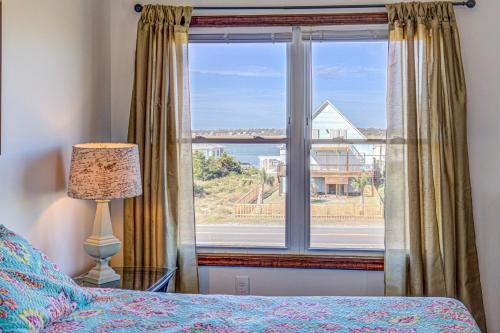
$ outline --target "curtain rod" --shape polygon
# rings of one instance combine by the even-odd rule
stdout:
[[[199,10],[304,10],[327,9],[353,9],[376,8],[385,8],[386,4],[353,4],[351,5],[329,5],[307,6],[255,6],[233,7],[223,7],[225,6],[217,7],[196,6],[192,9]],[[451,3],[455,6],[465,6],[469,8],[473,8],[477,5],[475,0],[468,0],[466,1],[455,1]],[[134,10],[138,13],[142,11],[144,5],[138,4],[134,5]]]

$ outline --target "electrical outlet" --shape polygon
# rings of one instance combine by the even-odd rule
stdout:
[[[235,293],[238,295],[249,295],[250,292],[249,287],[249,277],[247,276],[236,276],[235,283]]]

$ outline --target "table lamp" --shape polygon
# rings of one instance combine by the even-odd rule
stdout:
[[[97,205],[92,234],[84,243],[84,248],[88,255],[95,259],[96,265],[85,275],[85,281],[94,284],[102,284],[119,280],[120,276],[109,266],[109,260],[120,250],[121,242],[113,235],[109,207],[109,203],[111,199],[129,198],[141,195],[142,193],[138,146],[134,144],[118,143],[87,143],[73,145],[68,191],[68,196],[73,198],[89,200],[95,200]]]

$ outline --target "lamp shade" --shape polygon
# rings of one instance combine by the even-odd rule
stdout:
[[[68,196],[79,199],[98,200],[109,200],[113,199],[134,197],[142,194],[138,146],[134,144],[120,143],[87,143],[74,145],[73,147],[69,180]]]

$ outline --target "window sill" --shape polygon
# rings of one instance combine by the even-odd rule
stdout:
[[[208,253],[197,253],[198,266],[221,266],[244,267],[284,268],[319,269],[336,269],[351,270],[380,271],[384,271],[384,258],[379,256],[367,257],[369,256],[342,256],[310,255],[266,254]]]

